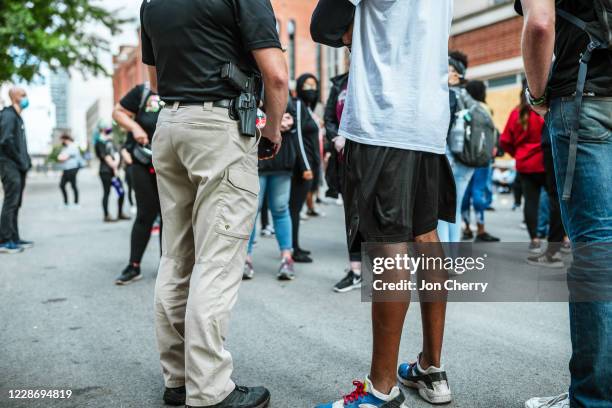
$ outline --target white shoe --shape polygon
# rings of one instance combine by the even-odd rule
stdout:
[[[555,397],[533,398],[529,400],[525,403],[525,408],[570,408],[569,393],[565,393]]]

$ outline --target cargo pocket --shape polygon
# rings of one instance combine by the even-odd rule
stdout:
[[[239,169],[229,168],[222,182],[222,191],[219,203],[217,207],[216,222],[215,229],[217,233],[227,236],[242,239],[249,239],[253,228],[258,205],[259,179],[257,175],[249,173]]]

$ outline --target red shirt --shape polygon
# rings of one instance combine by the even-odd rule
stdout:
[[[517,107],[511,113],[504,131],[500,139],[500,144],[503,150],[515,158],[516,162],[516,168],[519,173],[541,173],[545,172],[543,153],[541,145],[544,119],[531,110],[526,131],[520,121],[520,111]]]

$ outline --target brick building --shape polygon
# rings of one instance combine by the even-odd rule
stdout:
[[[347,63],[347,54],[345,50],[337,50],[315,44],[310,38],[310,18],[318,0],[271,0],[277,19],[277,26],[288,64],[292,87],[296,78],[307,72],[311,73],[322,79],[324,95],[327,87],[328,79],[345,71]],[[123,46],[113,59],[114,67],[113,82],[115,103],[135,85],[143,82],[147,72],[141,62],[141,56],[140,45],[137,46]]]
[[[114,68],[113,79],[113,95],[114,103],[116,103],[130,90],[135,86],[142,83],[146,80],[147,76],[146,68],[141,61],[141,50],[140,45],[136,46],[121,46],[118,54],[113,57],[113,64]]]
[[[470,57],[469,79],[484,79],[489,87],[489,104],[494,108],[496,124],[502,128],[510,111],[517,103],[520,90],[520,82],[523,78],[520,51],[521,18],[516,16],[512,4],[512,0],[455,0],[455,15],[450,43],[451,49],[460,49]],[[282,46],[286,51],[286,56],[292,82],[302,73],[309,72],[322,79],[324,97],[330,78],[346,71],[348,62],[347,53],[345,49],[333,49],[315,44],[310,37],[309,29],[312,12],[317,4],[317,0],[271,0],[275,11]],[[115,102],[135,85],[144,81],[146,73],[141,61],[140,46],[124,46],[114,58],[115,72],[113,78]]]
[[[512,0],[455,0],[455,17],[452,29],[452,36],[449,44],[450,48],[460,50],[468,55],[470,62],[468,72],[468,79],[477,79],[484,80],[488,87],[488,102],[494,111],[495,121],[498,127],[502,130],[511,110],[518,104],[522,81],[524,77],[520,43],[522,23],[522,18],[516,15]]]

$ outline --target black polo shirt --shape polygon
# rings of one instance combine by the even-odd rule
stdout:
[[[236,63],[243,71],[255,73],[258,69],[251,51],[266,48],[281,48],[276,26],[276,19],[269,0],[144,0],[141,7],[142,58],[144,63],[157,68],[159,96],[166,102],[189,102],[196,103],[236,97],[239,93],[219,77],[223,65],[228,62]]]
[[[561,17],[557,16],[556,23],[555,62],[553,66],[553,75],[549,83],[549,93],[552,98],[571,96],[576,92],[580,56],[586,49],[590,39],[586,33]],[[587,80],[584,92],[593,93],[600,96],[612,96],[612,52],[605,50],[595,50],[588,66]],[[572,14],[586,22],[592,22],[596,19],[592,0],[557,0],[555,6]],[[521,0],[515,0],[515,9],[519,14],[523,15]]]

